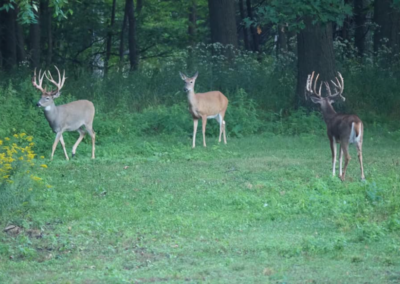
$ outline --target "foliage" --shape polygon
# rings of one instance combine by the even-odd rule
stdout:
[[[274,0],[268,2],[268,3],[260,6],[257,10],[258,19],[260,23],[269,23],[287,25],[290,30],[299,30],[305,28],[304,18],[307,17],[311,18],[313,24],[320,23],[336,22],[338,25],[342,25],[344,19],[352,14],[352,7],[344,1],[330,0],[317,1],[309,0],[304,0],[300,1],[296,0]],[[253,24],[248,18],[247,24]]]
[[[32,191],[41,188],[43,184],[42,179],[34,173],[39,169],[35,169],[35,157],[36,155],[33,150],[34,144],[32,136],[28,136],[24,133],[14,134],[11,138],[7,137],[0,139],[0,214],[10,216],[14,214],[18,215],[16,210],[22,210],[24,214],[30,209],[32,200]],[[42,163],[39,168],[47,169],[47,165]]]

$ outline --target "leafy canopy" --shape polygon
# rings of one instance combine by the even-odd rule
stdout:
[[[352,14],[352,7],[344,2],[344,0],[271,0],[261,6],[256,10],[257,18],[257,22],[261,24],[287,25],[290,30],[300,30],[305,27],[304,18],[311,18],[313,24],[320,23],[336,22],[338,25],[342,25],[344,19]],[[248,24],[253,24],[249,21],[247,21]]]

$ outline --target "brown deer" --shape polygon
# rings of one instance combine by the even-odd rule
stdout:
[[[38,82],[37,84],[36,69],[32,78],[32,83],[35,88],[39,90],[42,94],[41,98],[36,105],[39,107],[43,107],[45,116],[56,137],[52,147],[51,161],[53,159],[54,153],[57,145],[60,140],[66,159],[69,160],[62,134],[66,131],[78,131],[80,135],[72,149],[72,157],[74,157],[79,144],[85,136],[85,131],[80,127],[85,126],[86,130],[92,138],[92,159],[95,159],[95,134],[92,126],[95,113],[95,109],[93,103],[87,100],[78,100],[67,104],[56,106],[53,99],[60,97],[60,91],[62,88],[66,79],[64,70],[62,78],[59,69],[55,66],[58,73],[59,82],[55,82],[49,70],[42,73],[40,69],[39,74]],[[44,77],[56,87],[56,89],[48,91],[42,85]]]
[[[203,146],[206,147],[205,131],[206,129],[207,119],[215,118],[219,122],[220,126],[219,142],[221,142],[221,136],[223,133],[224,139],[224,143],[227,144],[226,137],[226,124],[224,120],[225,113],[227,109],[228,105],[228,100],[222,93],[218,91],[214,91],[203,93],[195,93],[194,90],[195,82],[198,76],[198,71],[194,76],[190,78],[180,72],[180,76],[185,83],[184,89],[188,94],[189,110],[192,115],[194,124],[193,137],[193,143],[192,148],[195,148],[195,144],[198,122],[201,117],[202,121]]]
[[[309,96],[313,103],[319,104],[321,108],[323,117],[327,127],[327,132],[330,142],[332,154],[332,168],[333,176],[335,176],[336,160],[336,143],[340,143],[339,170],[339,176],[343,182],[344,181],[348,164],[350,160],[349,149],[349,144],[355,144],[357,149],[361,172],[361,180],[365,179],[363,167],[362,149],[363,137],[363,123],[357,115],[337,114],[331,104],[340,99],[345,102],[345,99],[342,95],[344,88],[344,80],[341,74],[338,72],[340,80],[336,77],[336,82],[331,80],[336,92],[333,95],[328,82],[323,82],[325,86],[328,96],[324,97],[321,96],[322,82],[319,86],[319,89],[317,93],[317,82],[319,77],[319,73],[313,83],[314,73],[313,71],[312,74],[308,75],[306,86],[307,95]],[[345,156],[345,164],[342,172],[342,161],[343,153]]]

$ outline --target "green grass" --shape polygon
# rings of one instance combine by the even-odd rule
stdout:
[[[330,151],[327,138],[314,136],[285,137],[264,135],[238,139],[228,139],[228,145],[218,145],[214,137],[207,137],[208,148],[200,147],[201,135],[198,135],[198,148],[191,150],[191,140],[164,136],[146,139],[137,137],[99,138],[96,161],[90,160],[90,139],[78,149],[76,159],[65,162],[61,148],[57,149],[54,161],[39,173],[53,188],[36,192],[34,207],[27,214],[0,216],[1,229],[8,224],[18,224],[26,229],[41,229],[44,237],[37,239],[21,232],[17,237],[0,232],[0,283],[148,283],[152,282],[183,283],[398,283],[400,279],[400,149],[395,139],[369,134],[364,141],[364,164],[367,182],[359,182],[360,173],[355,148],[351,149],[352,159],[349,166],[347,181],[342,183],[338,178],[331,177]],[[66,144],[71,148],[74,138],[70,134]]]

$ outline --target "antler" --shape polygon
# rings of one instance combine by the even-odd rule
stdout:
[[[39,75],[39,84],[37,84],[36,79],[36,67],[34,71],[34,76],[32,78],[32,85],[37,89],[43,93],[44,92],[46,92],[46,89],[42,87],[43,79],[45,75],[45,71],[41,76],[41,70],[40,68]]]
[[[330,96],[335,96],[339,95],[344,101],[346,99],[342,95],[344,88],[344,80],[340,72],[338,72],[338,73],[340,80],[336,77],[335,76],[336,82],[336,84],[332,79],[331,81],[332,83],[335,87],[336,93],[333,95],[330,94],[330,88],[329,91]],[[329,89],[329,84],[328,87]]]
[[[61,77],[59,69],[55,66],[54,66],[56,69],[58,73],[59,82],[57,83],[53,78],[50,72],[50,71],[45,72],[44,74],[47,79],[48,80],[58,88],[56,90],[51,92],[51,95],[54,95],[58,93],[62,88],[66,79],[65,74],[65,69],[63,72],[63,77]]]
[[[312,86],[313,84],[313,80],[315,72],[314,70],[311,75],[308,75],[306,86],[306,90],[312,94],[317,95],[315,96],[321,97],[321,93],[322,83],[320,85],[318,93],[316,90],[317,84],[317,83],[319,76],[319,74],[318,73],[314,82],[314,86]]]

